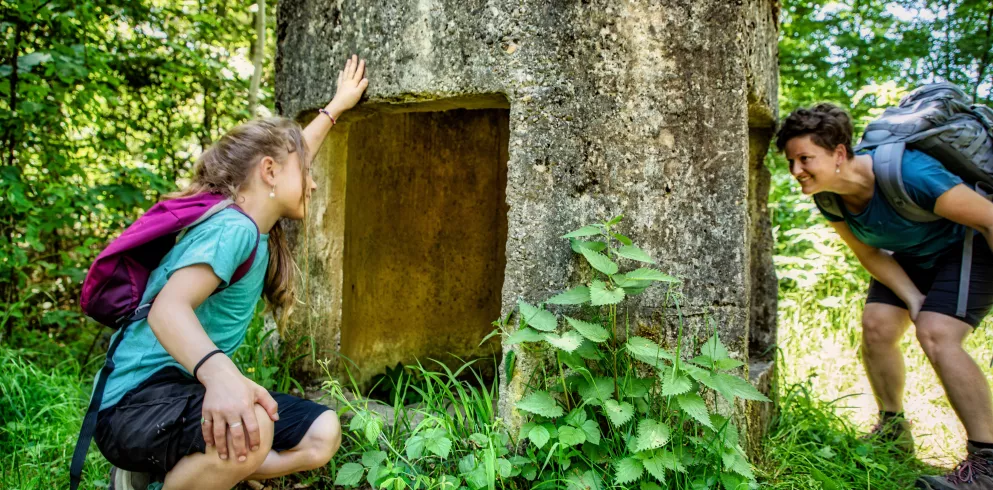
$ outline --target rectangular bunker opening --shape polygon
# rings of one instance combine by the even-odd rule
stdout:
[[[497,337],[480,346],[480,341],[494,329],[492,322],[500,316],[507,234],[506,188],[509,128],[509,110],[502,108],[405,112],[376,112],[348,124],[344,152],[344,209],[334,213],[344,217],[342,259],[340,352],[349,362],[350,372],[362,386],[398,363],[431,365],[432,358],[456,366],[464,360],[492,355],[501,348]]]

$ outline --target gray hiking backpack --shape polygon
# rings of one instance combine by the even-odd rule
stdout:
[[[985,197],[993,194],[993,110],[985,106],[975,105],[963,90],[951,83],[936,83],[919,87],[901,99],[898,105],[886,109],[882,116],[868,125],[856,151],[876,148],[873,158],[873,170],[882,193],[897,213],[906,219],[918,222],[932,222],[943,218],[922,208],[909,197],[902,178],[902,157],[905,149],[910,148],[925,152],[939,161],[950,171]],[[972,255],[973,230],[968,230],[965,240],[957,312],[958,317],[965,317]],[[814,196],[818,204],[826,211],[839,217],[843,216],[840,199],[834,193],[820,193]]]

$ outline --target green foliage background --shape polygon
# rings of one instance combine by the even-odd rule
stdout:
[[[0,30],[4,42],[0,57],[0,312],[0,343],[23,344],[40,332],[58,338],[76,338],[86,326],[75,303],[86,268],[105,243],[186,176],[199,153],[228,128],[250,117],[247,106],[253,40],[254,4],[248,2],[153,0],[2,0]],[[268,43],[259,100],[272,111],[273,42]]]

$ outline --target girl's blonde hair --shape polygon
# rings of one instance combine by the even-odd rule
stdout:
[[[297,153],[300,165],[304,166],[307,161],[307,150],[300,125],[290,119],[279,117],[271,117],[251,121],[231,129],[201,155],[195,167],[192,181],[188,187],[165,197],[169,199],[188,196],[205,192],[221,193],[232,199],[236,199],[238,191],[248,180],[252,172],[263,158],[267,156],[282,164],[287,164],[290,153]],[[268,244],[270,253],[263,292],[270,308],[279,308],[282,312],[280,324],[288,317],[294,301],[294,264],[280,218],[269,232]],[[306,200],[307,172],[301,170],[303,191],[301,199]]]

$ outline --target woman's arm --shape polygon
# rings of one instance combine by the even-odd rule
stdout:
[[[964,184],[959,184],[944,193],[936,200],[934,211],[938,215],[957,223],[973,228],[983,234],[992,249],[993,247],[993,203],[987,200]]]
[[[227,459],[229,450],[226,438],[229,424],[243,424],[243,430],[231,429],[232,446],[231,450],[240,462],[247,458],[246,441],[254,452],[260,444],[259,428],[254,409],[256,403],[265,408],[273,421],[278,419],[276,402],[265,390],[244,376],[226,355],[215,354],[202,364],[197,373],[198,380],[206,387],[206,393],[202,408],[203,418],[210,422],[202,425],[204,439],[207,445],[215,445],[221,459]],[[198,264],[176,270],[154,301],[148,317],[149,326],[166,351],[191,373],[199,361],[217,348],[207,335],[194,311],[222,282],[208,264]]]
[[[346,61],[344,69],[339,73],[336,92],[332,100],[325,108],[336,121],[346,111],[355,106],[368,85],[368,81],[365,77],[365,60],[360,60],[354,55]],[[308,149],[308,164],[313,160],[326,137],[333,124],[329,117],[319,113],[302,132]]]
[[[877,280],[894,292],[907,306],[912,320],[916,320],[925,297],[919,290],[900,265],[888,254],[879,249],[865,244],[857,239],[844,221],[830,223],[854,253],[865,269]]]

